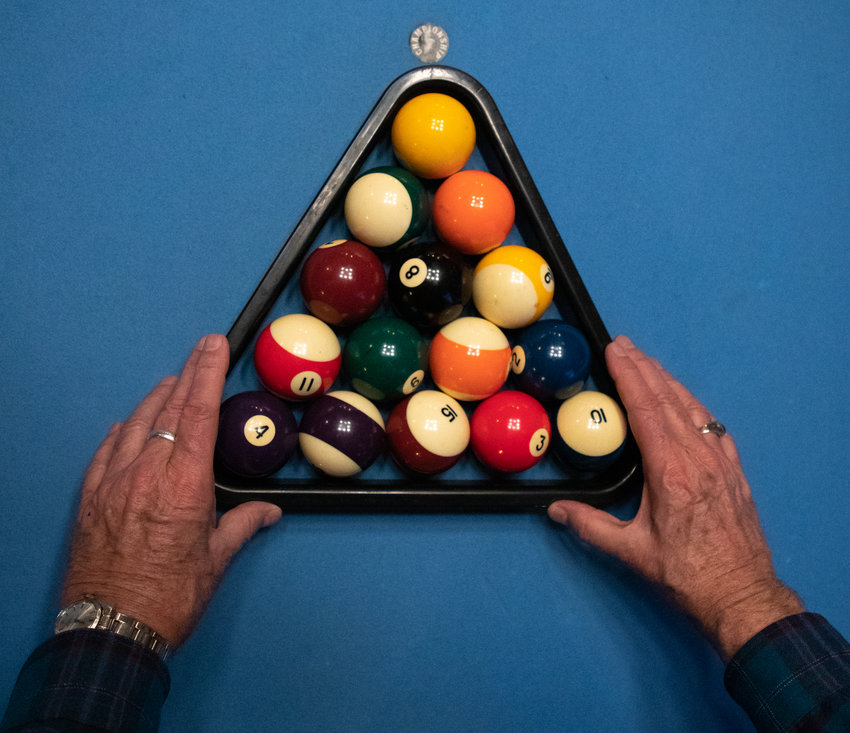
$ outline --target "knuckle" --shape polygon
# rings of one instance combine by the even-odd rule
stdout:
[[[182,411],[184,415],[188,415],[193,420],[201,422],[209,421],[218,415],[219,406],[218,403],[213,404],[209,401],[198,396],[187,399],[184,403]]]

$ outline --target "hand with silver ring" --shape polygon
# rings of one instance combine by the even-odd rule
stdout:
[[[629,423],[642,455],[644,483],[640,506],[635,518],[624,522],[608,513],[579,502],[557,501],[548,508],[551,519],[571,527],[581,538],[623,561],[671,595],[672,599],[701,625],[723,658],[729,659],[745,641],[775,620],[804,610],[797,596],[778,580],[734,442],[709,414],[705,407],[655,360],[648,357],[624,337],[617,338],[606,350],[607,364],[628,415]]]
[[[714,434],[720,437],[726,435],[726,429],[724,425],[716,421],[712,421],[705,424],[699,429],[701,434]]]
[[[153,628],[175,646],[183,642],[192,631],[212,595],[231,557],[256,531],[277,521],[282,513],[276,505],[259,502],[244,503],[216,518],[213,470],[213,455],[222,393],[230,352],[224,336],[212,335],[201,340],[189,358],[180,377],[166,377],[138,406],[127,421],[114,425],[96,453],[85,476],[61,602],[64,606],[90,594]]]

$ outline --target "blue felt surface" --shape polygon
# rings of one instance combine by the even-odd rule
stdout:
[[[50,629],[80,477],[110,423],[123,418],[162,375],[177,370],[198,336],[227,328],[387,84],[418,62],[407,47],[407,35],[420,22],[438,23],[450,34],[449,63],[477,77],[493,96],[608,328],[632,336],[703,399],[736,438],[781,575],[847,636],[848,494],[844,470],[849,406],[846,326],[850,227],[850,8],[841,2],[587,3],[400,2],[339,4],[7,2],[0,5],[0,308],[2,340],[0,463],[5,479],[0,527],[0,691],[6,695],[27,653]],[[722,665],[695,630],[630,573],[580,545],[541,516],[306,516],[291,516],[250,544],[237,559],[196,634],[177,657],[161,730],[537,730],[734,731],[749,727],[721,686]]]

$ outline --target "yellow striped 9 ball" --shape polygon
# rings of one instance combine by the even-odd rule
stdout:
[[[527,326],[540,318],[553,300],[555,286],[552,270],[543,257],[530,248],[517,245],[504,245],[490,252],[480,260],[474,271],[473,280],[473,300],[476,308],[484,318],[503,328],[514,329]]]

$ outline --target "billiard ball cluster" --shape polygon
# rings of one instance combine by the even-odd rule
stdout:
[[[416,96],[401,107],[392,124],[391,140],[398,165],[369,168],[346,191],[343,209],[349,236],[316,247],[303,262],[298,283],[306,313],[292,313],[276,318],[261,331],[254,350],[255,371],[265,390],[237,394],[222,405],[217,452],[220,465],[233,473],[252,477],[276,473],[298,447],[310,465],[330,476],[351,476],[367,469],[386,448],[402,469],[425,476],[451,469],[468,448],[488,470],[514,474],[533,467],[550,449],[568,466],[581,471],[598,471],[617,458],[626,436],[626,419],[615,399],[585,388],[590,369],[590,349],[581,332],[561,319],[543,317],[553,300],[555,284],[551,267],[539,253],[525,246],[504,244],[514,226],[515,204],[509,188],[488,171],[464,169],[475,146],[475,125],[465,106],[450,96],[433,93]],[[340,372],[350,388],[335,387]],[[297,422],[292,409],[303,413]]]

